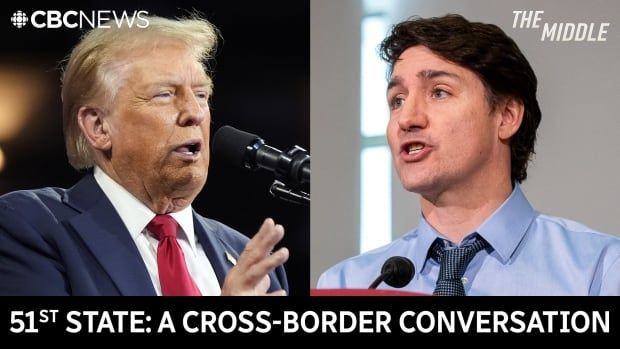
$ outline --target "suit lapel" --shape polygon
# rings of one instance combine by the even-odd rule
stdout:
[[[122,295],[156,295],[152,282],[137,248],[124,224],[112,205],[98,185],[91,174],[84,177],[80,182],[67,191],[63,200],[67,205],[71,206],[81,212],[67,221],[75,229],[92,253],[114,282]]]
[[[197,213],[193,212],[195,232],[202,247],[213,268],[219,282],[220,286],[223,286],[225,277],[228,272],[234,265],[239,257],[239,254],[230,246],[220,239],[217,227],[205,220],[197,216]]]

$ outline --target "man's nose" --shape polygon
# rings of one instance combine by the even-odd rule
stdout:
[[[400,113],[398,117],[398,123],[400,128],[405,131],[417,128],[425,128],[428,124],[427,105],[423,97],[410,97],[405,100],[404,104]]]
[[[205,102],[201,105],[196,96],[191,92],[187,92],[189,93],[184,93],[182,98],[178,99],[178,107],[180,111],[178,120],[178,124],[183,127],[190,126],[195,126],[199,125],[203,122],[206,117],[208,113],[208,106]]]

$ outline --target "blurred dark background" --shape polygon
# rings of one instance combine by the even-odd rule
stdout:
[[[219,28],[223,38],[212,66],[215,90],[212,102],[212,135],[221,126],[228,125],[259,135],[270,145],[283,150],[295,144],[309,150],[309,1],[284,1],[238,2],[222,0],[216,1],[112,1],[83,1],[74,5],[49,5],[23,2],[0,5],[0,27],[3,34],[0,52],[0,194],[16,190],[49,186],[70,187],[83,175],[72,169],[67,161],[62,134],[59,64],[87,29],[36,29],[29,24],[19,30],[10,22],[11,15],[19,9],[29,15],[38,10],[108,10],[123,11],[146,10],[151,15],[177,17],[186,15],[191,11],[198,11]],[[193,204],[194,209],[206,216],[220,221],[252,237],[266,216],[285,226],[286,234],[281,245],[288,247],[291,253],[286,266],[292,295],[307,295],[309,288],[309,208],[295,205],[273,198],[268,190],[274,178],[266,171],[248,172],[219,162],[212,157],[207,185]]]

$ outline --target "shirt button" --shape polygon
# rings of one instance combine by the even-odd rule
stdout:
[[[468,278],[466,277],[462,277],[461,280],[464,285],[468,283]]]

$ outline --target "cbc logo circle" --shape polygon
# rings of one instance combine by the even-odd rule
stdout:
[[[28,18],[26,14],[22,11],[18,10],[11,16],[11,21],[15,27],[20,28],[24,27],[27,23],[28,22]]]

